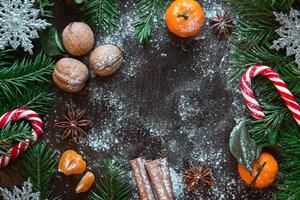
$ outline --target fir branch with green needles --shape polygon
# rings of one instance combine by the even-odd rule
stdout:
[[[54,66],[53,60],[49,57],[45,57],[44,53],[39,53],[35,59],[25,58],[19,61],[14,62],[14,63],[11,67],[7,67],[0,69],[0,94],[8,99],[15,94],[18,93],[23,96],[25,91],[36,89],[31,87],[34,85],[43,85],[47,84],[52,81],[49,78],[52,73]]]
[[[49,18],[53,18],[53,13],[52,9],[54,4],[53,0],[36,0],[35,3],[35,7],[38,9],[40,9],[40,13],[41,17]]]
[[[0,50],[0,70],[3,67],[7,67],[12,65],[14,58],[13,54],[14,55],[12,52],[14,52],[10,49],[5,49],[7,50]]]
[[[81,8],[81,17],[83,20],[85,22],[98,31],[109,33],[112,29],[112,28],[117,27],[117,26],[119,22],[120,13],[118,5],[115,0],[86,0]]]
[[[283,132],[281,139],[281,144],[284,148],[284,158],[281,164],[280,169],[283,175],[284,179],[284,183],[279,185],[280,192],[277,193],[274,199],[283,200],[296,200],[300,199],[300,143],[299,145],[300,137],[300,133],[297,129],[297,127],[292,126],[294,127],[290,127]]]
[[[19,92],[15,92],[8,98],[1,99],[1,96],[0,99],[0,113],[3,114],[9,110],[13,110],[19,108],[27,108],[33,110],[39,114],[40,115],[48,113],[51,111],[51,105],[52,107],[54,100],[53,95],[54,94],[49,91],[49,86],[45,85],[46,86],[38,86],[32,87],[32,89],[22,92],[22,96]]]
[[[20,142],[25,139],[31,139],[32,137],[29,124],[25,122],[21,122],[21,123],[8,124],[4,127],[0,129],[0,156],[5,155],[7,155],[7,153],[12,146],[18,142]]]
[[[124,167],[122,167],[118,161],[114,160],[105,160],[103,163],[103,176],[101,180],[97,183],[96,184],[96,188],[92,191],[90,192],[89,197],[90,200],[113,200],[111,199],[118,200],[130,200],[129,196],[131,192],[132,189],[130,185],[126,182],[120,179],[122,178],[129,172],[125,170],[124,171]]]
[[[151,35],[153,29],[154,21],[160,21],[163,17],[164,10],[166,6],[169,1],[167,0],[139,0],[136,6],[138,13],[136,22],[134,24],[135,28],[135,32],[140,42],[143,42],[149,39]]]
[[[33,192],[40,192],[40,200],[57,200],[61,198],[57,197],[53,197],[49,184],[52,178],[57,171],[56,167],[57,161],[54,150],[48,148],[46,144],[40,143],[27,150],[26,154],[25,159],[21,161],[21,165],[22,173],[25,179],[30,178],[31,182],[33,185]]]

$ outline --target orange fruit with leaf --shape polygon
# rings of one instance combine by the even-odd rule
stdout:
[[[251,174],[248,171],[245,167],[240,164],[238,165],[238,169],[240,176],[244,182],[248,185],[252,187],[259,188],[264,188],[271,185],[275,180],[278,173],[278,164],[275,158],[269,153],[264,152],[259,155],[258,159],[254,162],[253,168]]]
[[[93,173],[91,172],[87,172],[82,178],[76,188],[76,194],[85,192],[89,190],[93,184],[95,180],[95,177]]]
[[[171,32],[180,37],[185,38],[196,36],[200,31],[205,22],[205,15],[204,11],[199,3],[195,0],[174,0],[176,1],[172,2],[166,11],[165,16],[167,26],[170,31]]]
[[[80,174],[84,172],[86,168],[86,163],[85,161],[80,154],[77,154],[77,152],[73,150],[68,150],[64,152],[60,158],[58,166],[58,171],[63,173],[68,176],[74,174]]]

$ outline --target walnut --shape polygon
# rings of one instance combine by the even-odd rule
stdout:
[[[56,64],[53,74],[53,80],[57,86],[61,89],[66,92],[75,93],[80,91],[85,86],[86,82],[88,79],[88,70],[87,66],[83,63],[75,59],[71,58],[61,58]]]
[[[96,74],[100,76],[108,76],[112,74],[118,70],[121,66],[123,62],[123,56],[121,50],[116,46],[109,44],[105,45],[100,46],[93,50],[90,56],[89,61],[90,65],[92,66]]]
[[[92,49],[94,45],[94,36],[93,32],[90,27],[86,24],[82,22],[73,22],[68,25],[64,30],[62,34],[62,36],[63,44],[65,48],[71,55],[78,56],[82,56],[90,52]]]

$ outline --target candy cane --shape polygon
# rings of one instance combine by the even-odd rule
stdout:
[[[6,124],[17,121],[17,120],[24,119],[28,121],[30,123],[32,136],[30,139],[25,139],[19,142],[12,147],[7,153],[7,154],[0,156],[0,169],[6,166],[11,161],[18,157],[18,155],[22,152],[23,152],[41,137],[43,131],[42,128],[42,121],[39,116],[38,114],[31,110],[24,108],[20,108],[6,113],[0,117],[0,128],[4,127]]]
[[[284,102],[287,107],[291,112],[298,125],[300,126],[300,107],[293,95],[292,95],[284,81],[282,80],[277,72],[271,68],[263,65],[256,65],[251,67],[243,74],[240,87],[241,87],[243,97],[247,106],[250,111],[252,116],[256,119],[264,119],[265,117],[263,110],[257,101],[251,87],[251,81],[255,76],[260,75],[267,77],[273,84],[277,90]]]

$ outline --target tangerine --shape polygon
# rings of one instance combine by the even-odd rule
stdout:
[[[253,168],[251,174],[249,173],[245,167],[240,164],[238,165],[238,169],[240,176],[244,182],[248,185],[252,187],[259,188],[264,188],[272,184],[275,180],[278,173],[278,164],[275,158],[269,153],[264,152],[260,154],[258,159],[254,162]]]
[[[95,180],[95,177],[93,173],[91,172],[87,172],[82,178],[78,184],[76,188],[76,193],[81,193],[85,192],[89,190],[93,184]]]
[[[59,161],[58,170],[58,171],[63,173],[68,176],[74,174],[79,174],[83,173],[84,170],[85,172],[86,167],[86,163],[83,159],[82,156],[73,150],[66,150],[62,155]]]
[[[176,1],[172,2],[166,11],[165,16],[167,26],[170,31],[171,32],[180,37],[184,38],[196,36],[200,31],[205,22],[205,14],[200,4],[195,0],[174,0]]]

